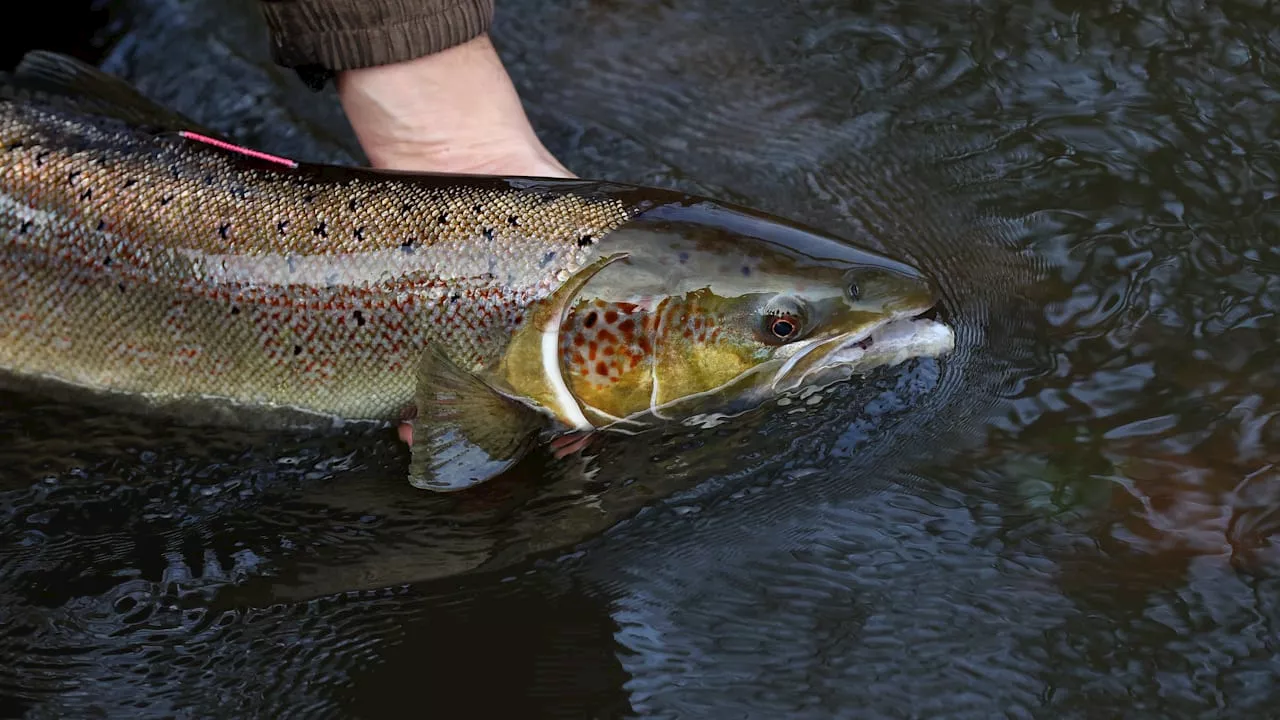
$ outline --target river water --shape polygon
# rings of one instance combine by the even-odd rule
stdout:
[[[775,212],[916,262],[939,280],[961,341],[950,359],[914,362],[829,392],[815,405],[777,406],[709,431],[670,434],[651,444],[610,442],[576,466],[536,462],[476,493],[446,498],[415,491],[403,479],[406,452],[385,432],[326,436],[189,428],[15,392],[0,397],[0,715],[36,717],[377,717],[395,714],[545,717],[1260,717],[1276,715],[1280,610],[1280,353],[1279,133],[1280,15],[1266,4],[1167,2],[790,2],[500,0],[495,37],[547,146],[579,175],[686,189]],[[361,162],[332,94],[313,94],[267,60],[264,28],[246,0],[119,0],[105,64],[166,105],[264,150],[310,160]]]

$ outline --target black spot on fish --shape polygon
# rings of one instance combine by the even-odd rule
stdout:
[[[92,199],[92,189],[87,189],[82,192],[80,196],[80,200],[85,201]]]
[[[77,181],[81,175],[81,171],[76,170],[72,171],[68,174],[68,180],[69,184],[74,185]]]
[[[124,180],[121,186],[122,189],[126,189],[131,187],[138,182],[133,178],[129,178]]]
[[[412,210],[412,204],[408,202],[403,202],[401,209],[401,214],[406,215],[410,214]]]
[[[293,348],[293,355],[296,357],[302,353],[302,346],[296,344]]]
[[[105,231],[106,225],[106,220],[100,219],[95,229],[99,232]]]
[[[548,251],[544,256],[541,262],[541,266],[544,267],[549,264],[553,261],[556,255],[556,251]]]
[[[450,295],[450,303],[456,303],[461,297],[461,293],[455,292]]]
[[[507,221],[510,226],[515,227],[519,227],[519,220],[518,216],[513,214],[508,216]]]
[[[493,228],[484,228],[482,232],[484,238],[488,241],[493,241],[495,236]]]
[[[358,327],[363,327],[366,322],[362,312],[363,311],[357,310],[353,314],[354,318]]]
[[[449,222],[448,213],[442,213],[438,216],[437,220],[438,224],[443,225],[447,224]]]
[[[47,151],[37,154],[36,159],[35,157],[37,167],[41,167],[46,161],[50,153]]]
[[[308,193],[303,196],[302,200],[303,204],[307,204],[308,205],[313,204],[316,198],[317,197],[315,193]]]
[[[173,179],[179,179],[181,176],[179,168],[175,165],[170,167],[170,174]]]
[[[588,234],[583,236],[576,242],[579,247],[585,247],[590,245],[595,241],[592,235]]]
[[[283,220],[277,223],[277,228],[279,235],[284,236],[287,234],[289,221]]]
[[[21,141],[17,141],[7,146],[7,150],[12,151],[20,149],[24,147],[24,143]]]
[[[216,179],[215,175],[211,174],[207,174],[204,178],[204,184],[207,186],[211,186],[215,183]]]
[[[105,256],[103,259],[103,267],[110,267],[113,261],[110,256]]]
[[[362,226],[355,229],[354,236],[356,240],[363,240],[365,233],[365,228],[366,227]]]
[[[321,237],[327,237],[327,230],[325,221],[321,221],[313,230],[313,235]]]
[[[221,224],[218,228],[218,232],[221,238],[226,239],[229,237],[231,225],[229,222]]]
[[[680,264],[686,264],[690,257],[689,253],[685,252],[680,252],[678,256]]]
[[[237,306],[233,305],[231,308],[230,313],[232,315],[238,315],[240,312],[240,308]]]
[[[348,206],[350,211],[355,212],[358,207],[358,200],[354,198],[349,201]]]
[[[741,269],[741,273],[745,276],[750,276],[751,272],[750,268],[747,266],[743,266]]]
[[[409,238],[404,241],[400,244],[400,249],[407,254],[411,254],[414,250],[414,246],[416,241],[414,238]]]
[[[26,220],[21,223],[19,230],[19,234],[26,234],[31,228],[33,224],[31,220]]]
[[[539,196],[539,200],[544,203],[549,203],[554,201],[558,198],[555,194],[548,192],[544,192]]]
[[[119,291],[122,293],[126,291],[126,288],[125,283],[121,282],[117,285]]]
[[[584,321],[584,327],[590,329],[596,324],[598,316],[596,312],[592,310],[586,317]]]
[[[473,207],[474,212],[478,215],[483,213],[483,206],[480,204],[475,204]]]
[[[162,207],[170,203],[175,197],[171,194],[167,194],[161,197],[160,203]]]

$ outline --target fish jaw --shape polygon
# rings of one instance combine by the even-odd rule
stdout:
[[[953,351],[955,342],[954,330],[945,323],[926,317],[931,311],[896,313],[864,326],[854,333],[816,340],[799,348],[775,372],[771,385],[775,393],[794,391],[808,385],[825,385],[883,366],[894,366],[916,357],[940,357]]]
[[[889,321],[877,328],[862,340],[846,342],[828,356],[827,362],[847,365],[856,371],[864,371],[884,365],[893,366],[915,357],[941,357],[953,351],[955,344],[955,334],[951,327],[939,321],[922,318]]]

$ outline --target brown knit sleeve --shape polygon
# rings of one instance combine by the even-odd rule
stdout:
[[[271,34],[274,61],[283,66],[293,68],[322,68],[330,72],[402,62],[435,53],[470,40],[488,31],[493,15],[493,0],[259,0]]]

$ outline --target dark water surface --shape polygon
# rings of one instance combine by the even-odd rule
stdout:
[[[1280,235],[1278,228],[1280,17],[1264,3],[1118,2],[544,2],[500,0],[496,37],[546,142],[579,175],[692,189],[785,215],[918,262],[941,281],[961,338],[954,357],[910,364],[827,394],[819,404],[776,407],[708,432],[669,436],[652,446],[610,442],[588,460],[594,472],[538,461],[472,495],[445,498],[412,490],[402,478],[407,454],[384,432],[325,437],[191,429],[11,392],[0,400],[0,715],[39,717],[378,717],[396,714],[540,717],[1263,717],[1280,715],[1280,420]],[[127,31],[104,60],[156,99],[263,149],[312,160],[360,161],[332,94],[314,95],[268,61],[262,25],[247,0],[122,0],[115,14]]]

